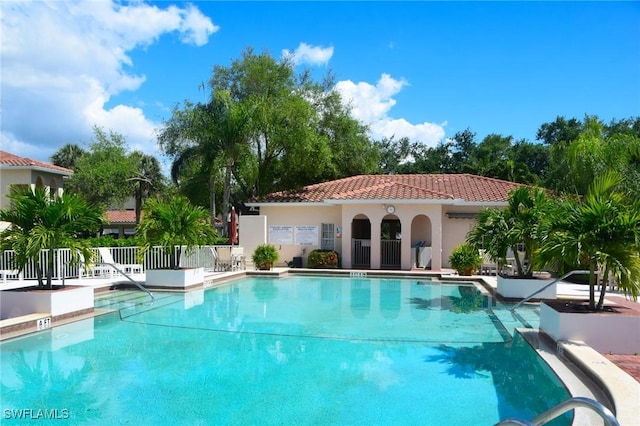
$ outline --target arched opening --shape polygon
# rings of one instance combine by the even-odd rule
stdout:
[[[371,262],[371,224],[369,219],[364,215],[359,214],[353,218],[351,225],[352,237],[352,268],[370,268]]]
[[[40,176],[39,175],[36,179],[35,187],[38,188],[42,188],[44,187],[44,183],[42,177]]]
[[[412,263],[414,267],[427,269],[431,268],[431,263],[432,231],[432,227],[430,219],[425,215],[418,215],[412,220],[411,231]]]
[[[58,191],[59,191],[58,184],[57,180],[55,178],[51,178],[50,180],[49,189],[50,196],[52,199],[56,196],[60,195]]]
[[[401,265],[401,242],[402,238],[401,233],[401,223],[397,216],[393,215],[388,215],[383,218],[381,225],[381,235],[380,233],[381,250],[380,257],[382,269],[400,269]]]

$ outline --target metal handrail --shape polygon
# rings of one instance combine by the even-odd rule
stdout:
[[[148,294],[151,298],[153,303],[155,299],[152,293],[138,282],[134,280],[127,274],[115,264],[112,263],[100,262],[95,264],[100,265],[106,265],[111,267],[121,274],[130,281],[141,290]]]
[[[511,308],[511,312],[515,311],[516,309],[536,295],[542,292],[554,284],[574,274],[579,273],[585,274],[591,272],[588,270],[573,270],[554,280],[550,283],[536,291],[519,302]]]
[[[495,426],[505,426],[509,425],[526,426],[539,426],[543,425],[565,413],[576,408],[588,408],[594,411],[603,419],[605,426],[620,426],[618,421],[610,410],[598,401],[583,397],[574,397],[560,403],[548,410],[540,414],[529,421],[517,419],[507,419],[500,422]]]

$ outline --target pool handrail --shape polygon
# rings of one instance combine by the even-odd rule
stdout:
[[[520,306],[528,301],[536,295],[542,292],[551,286],[564,279],[576,273],[587,274],[591,272],[588,270],[573,270],[555,279],[551,282],[523,299],[511,308],[511,312],[513,312]]]
[[[151,298],[152,304],[155,300],[155,299],[152,293],[138,282],[134,280],[123,270],[114,264],[113,263],[99,262],[101,263],[97,263],[97,265],[106,265],[111,267],[121,274],[141,290],[149,295]]]
[[[604,422],[605,426],[620,426],[620,424],[611,411],[606,406],[595,400],[584,397],[574,397],[560,403],[530,420],[512,419],[505,419],[494,426],[506,426],[510,425],[523,426],[541,426],[553,420],[568,411],[577,408],[586,408],[590,409],[600,416]]]

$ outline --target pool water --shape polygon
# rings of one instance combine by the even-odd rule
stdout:
[[[509,417],[528,419],[570,397],[563,385],[531,347],[513,329],[520,326],[507,310],[469,284],[393,279],[292,276],[284,279],[248,278],[221,287],[182,294],[158,292],[152,305],[141,292],[122,292],[97,301],[96,306],[118,308],[118,312],[62,326],[0,344],[2,424],[68,424],[283,425],[490,425]],[[570,415],[549,424],[570,424]]]

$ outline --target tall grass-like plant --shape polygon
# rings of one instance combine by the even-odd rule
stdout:
[[[636,300],[640,292],[640,201],[626,196],[621,185],[624,181],[619,174],[607,171],[594,179],[585,197],[579,200],[569,198],[560,202],[541,230],[542,242],[538,255],[541,264],[548,265],[564,260],[577,265],[586,258],[589,269],[589,304],[591,309],[602,310],[607,287],[611,278],[617,281],[619,287],[625,294]],[[598,301],[596,304],[595,293],[598,272],[602,285]]]
[[[192,205],[185,196],[175,196],[168,198],[153,198],[146,201],[143,211],[143,217],[137,232],[143,244],[141,248],[141,255],[154,246],[160,246],[169,257],[170,269],[179,269],[181,254],[208,243],[215,235],[215,231],[210,222],[208,212],[201,207]]]
[[[38,286],[51,288],[54,266],[56,264],[57,248],[71,248],[72,262],[77,263],[82,259],[87,263],[92,263],[94,254],[86,242],[80,238],[84,234],[97,232],[103,222],[102,213],[99,207],[88,204],[81,196],[67,192],[60,195],[50,193],[48,188],[40,187],[33,189],[28,186],[13,187],[8,197],[11,201],[11,206],[7,209],[0,210],[0,220],[12,224],[0,233],[0,247],[3,251],[11,248],[15,253],[15,265],[21,272],[31,260],[35,263]],[[42,262],[41,251],[48,250],[47,262]]]

